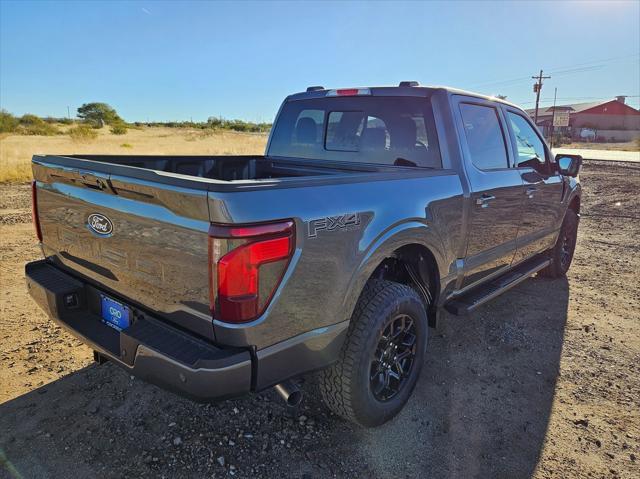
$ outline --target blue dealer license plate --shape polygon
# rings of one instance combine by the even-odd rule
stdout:
[[[104,295],[101,295],[101,311],[102,321],[107,325],[119,331],[126,329],[130,324],[130,311],[128,307],[117,301]]]

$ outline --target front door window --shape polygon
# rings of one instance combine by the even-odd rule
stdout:
[[[543,142],[526,119],[520,115],[508,111],[508,119],[514,134],[516,145],[516,167],[522,167],[527,166],[532,167],[538,170],[545,166],[546,162],[546,155]]]

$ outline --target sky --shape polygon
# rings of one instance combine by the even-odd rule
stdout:
[[[527,109],[534,107],[533,76],[541,69],[553,78],[544,81],[541,105],[551,106],[556,87],[558,104],[594,101],[628,94],[627,103],[637,108],[640,104],[640,1],[502,2],[257,2],[43,1],[37,2],[0,0],[0,107],[18,115],[28,113],[61,117],[86,102],[99,101],[111,104],[126,121],[206,120],[211,115],[255,121],[272,121],[284,97],[312,85],[331,87],[394,85],[403,80],[416,80],[425,85],[446,85],[492,95],[499,94]]]

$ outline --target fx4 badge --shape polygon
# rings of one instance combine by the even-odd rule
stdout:
[[[328,231],[340,230],[343,231],[354,229],[360,226],[361,222],[360,213],[348,213],[337,216],[330,216],[309,221],[308,226],[308,235],[311,239],[317,237],[318,232],[323,230]]]

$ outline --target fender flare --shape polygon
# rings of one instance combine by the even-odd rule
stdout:
[[[415,244],[423,246],[429,250],[433,255],[438,268],[438,278],[445,269],[444,244],[435,229],[422,221],[410,220],[409,221],[396,225],[386,230],[367,246],[360,263],[351,277],[343,301],[343,309],[346,319],[350,319],[356,304],[365,285],[377,267],[381,264],[383,260],[390,257],[395,251],[404,246]]]
[[[581,186],[578,182],[569,192],[569,193],[566,200],[567,209],[571,203],[577,198],[580,203],[581,203],[582,190]]]

